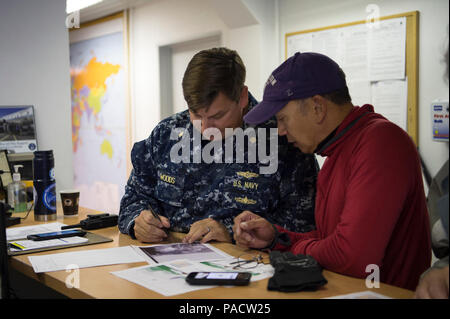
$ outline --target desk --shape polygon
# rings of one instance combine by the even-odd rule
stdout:
[[[61,249],[39,253],[15,256],[10,259],[10,267],[71,298],[157,298],[208,299],[212,298],[225,299],[234,299],[238,298],[251,299],[276,299],[323,298],[367,290],[364,279],[353,278],[328,271],[322,272],[329,283],[317,291],[313,292],[284,293],[267,290],[268,279],[252,282],[249,286],[228,288],[220,287],[195,291],[170,297],[166,297],[155,292],[110,274],[111,271],[118,271],[147,264],[142,262],[138,263],[115,265],[80,269],[80,288],[67,288],[65,282],[70,273],[62,271],[35,274],[28,259],[29,255],[42,255],[72,251],[109,248],[130,245],[142,245],[142,243],[132,239],[127,235],[121,234],[116,226],[108,228],[90,231],[100,235],[111,238],[112,242],[101,244]],[[379,288],[371,291],[395,298],[410,298],[414,295],[411,291],[381,283]],[[58,206],[57,221],[66,224],[76,224],[88,214],[100,213],[92,210],[81,208],[78,217],[63,218],[62,207]],[[244,251],[240,247],[227,243],[212,243],[212,245],[234,256],[240,255]],[[20,224],[12,227],[17,227],[42,224],[34,221],[34,217],[30,212],[30,216]],[[180,233],[171,233],[168,240],[162,243],[180,242],[184,235]]]

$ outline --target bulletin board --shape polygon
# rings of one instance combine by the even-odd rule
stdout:
[[[340,64],[346,74],[350,92],[353,100],[354,93],[367,92],[367,96],[372,97],[366,103],[374,105],[376,111],[391,119],[382,112],[376,109],[382,102],[390,99],[386,92],[392,91],[392,95],[398,94],[397,98],[403,102],[404,106],[399,112],[398,119],[403,125],[397,124],[406,130],[418,147],[418,41],[419,11],[410,12],[380,17],[376,26],[372,20],[370,24],[365,20],[307,30],[299,31],[285,34],[285,58],[289,58],[295,51],[305,52],[310,51],[326,54]],[[397,52],[398,56],[377,56],[377,49],[385,46],[384,52]],[[377,43],[376,36],[377,31],[381,36]],[[396,105],[395,100],[391,100],[392,105]],[[389,45],[395,47],[392,51]],[[365,48],[368,53],[364,56]],[[359,66],[356,61],[362,62]],[[382,65],[387,61],[385,68]],[[342,54],[344,50],[348,55]],[[366,65],[368,69],[366,78]],[[342,65],[340,60],[344,61]]]

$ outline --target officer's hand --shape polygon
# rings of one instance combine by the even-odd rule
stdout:
[[[144,242],[161,242],[167,238],[167,234],[160,228],[170,228],[170,223],[168,219],[164,216],[160,216],[161,222],[154,217],[150,211],[144,209],[140,214],[135,220],[134,230],[135,236],[139,241]]]
[[[449,299],[449,266],[443,268],[437,269],[432,269],[427,272],[421,279],[416,289],[414,297],[416,299]]]
[[[263,218],[255,214],[250,211],[244,211],[234,219],[234,223],[233,227],[234,237],[237,245],[250,248],[263,248],[269,246],[272,242],[275,236],[275,231],[272,226],[270,222]]]
[[[204,243],[214,240],[222,242],[231,242],[231,237],[228,231],[224,225],[217,221],[211,218],[207,218],[196,222],[191,225],[189,233],[183,238],[183,243],[191,243],[199,240]]]

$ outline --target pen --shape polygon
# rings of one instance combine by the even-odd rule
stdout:
[[[158,214],[155,213],[150,205],[149,206],[150,211],[155,218],[162,224],[162,222]],[[167,236],[169,236],[169,230],[163,226],[162,230],[166,233]]]

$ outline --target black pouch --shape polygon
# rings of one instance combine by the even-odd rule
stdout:
[[[268,290],[276,290],[284,292],[313,291],[322,286],[328,283],[322,274],[322,268],[313,257],[301,254],[295,255],[290,252],[284,252],[274,251],[270,253],[270,261],[275,270],[274,276],[268,280]]]

